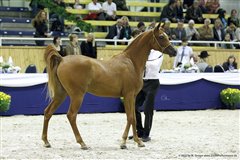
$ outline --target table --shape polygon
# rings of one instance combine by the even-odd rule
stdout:
[[[222,105],[220,99],[219,94],[221,90],[229,87],[240,89],[240,73],[159,73],[160,85],[155,102],[155,110],[191,110],[208,109],[221,108]],[[49,102],[46,95],[47,88],[45,87],[48,80],[47,74],[0,74],[0,90],[12,96],[11,107],[9,111],[0,113],[0,115],[17,115],[21,114],[28,115],[43,114],[45,108]],[[90,94],[86,94],[80,111],[82,113],[116,112],[124,112],[124,108],[119,98],[114,98],[98,97]],[[61,106],[57,109],[56,114],[66,113],[69,105],[69,98],[67,98]]]

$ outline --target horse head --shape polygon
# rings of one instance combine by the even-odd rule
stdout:
[[[176,50],[171,44],[169,40],[169,38],[167,34],[161,29],[160,28],[160,24],[161,26],[160,22],[157,27],[154,28],[153,33],[153,38],[154,38],[156,43],[154,43],[154,48],[152,48],[160,51],[163,53],[167,54],[171,57],[176,56],[177,51]]]

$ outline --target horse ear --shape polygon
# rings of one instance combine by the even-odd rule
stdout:
[[[159,30],[160,26],[161,26],[161,22],[159,22],[157,26],[156,28],[155,26],[155,30]]]

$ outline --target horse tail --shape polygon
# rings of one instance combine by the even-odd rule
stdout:
[[[48,45],[45,51],[44,58],[46,65],[48,76],[48,96],[51,98],[53,98],[55,94],[55,93],[59,87],[63,88],[62,85],[59,80],[57,74],[57,70],[58,66],[62,60],[63,59],[62,57],[56,50],[53,46],[49,45]]]

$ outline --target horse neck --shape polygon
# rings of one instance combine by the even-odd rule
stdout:
[[[124,51],[125,54],[130,58],[134,65],[135,69],[137,73],[142,74],[143,71],[147,60],[151,49],[153,48],[151,47],[153,42],[152,41],[152,32],[150,31],[143,33],[140,35],[133,41],[131,43]]]

